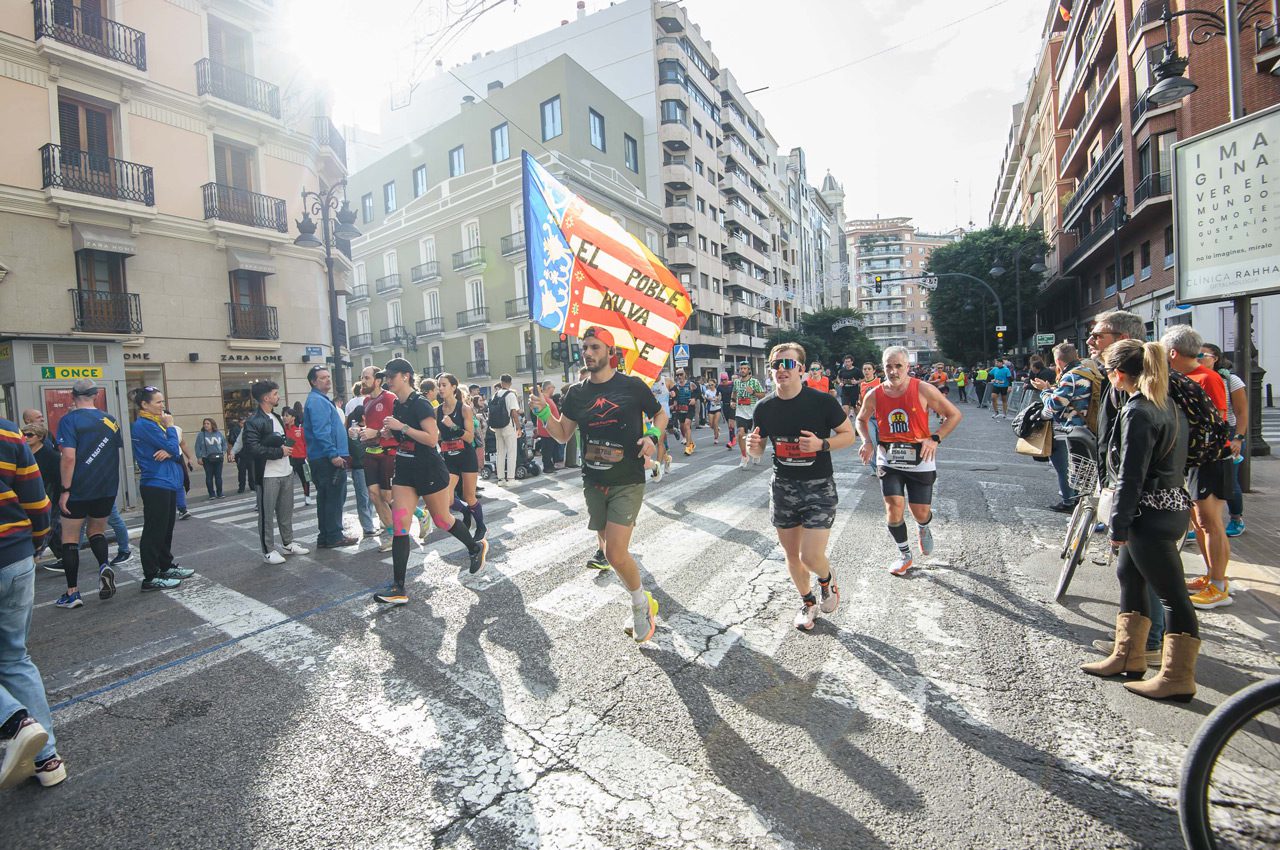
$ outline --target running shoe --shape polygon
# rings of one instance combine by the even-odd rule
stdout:
[[[314,503],[310,496],[304,496],[304,506],[310,506]]]
[[[273,565],[280,565],[286,563],[286,560],[281,553],[273,549],[270,553],[265,554],[263,559],[266,564]]]
[[[295,541],[281,548],[282,553],[286,555],[305,555],[310,553],[310,550],[304,547]]]
[[[182,509],[178,511],[178,520],[185,520],[189,519],[193,515],[188,511],[190,510]]]
[[[168,568],[160,571],[159,575],[161,578],[180,581],[192,577],[196,572],[192,569],[182,568],[175,564]]]
[[[586,565],[588,568],[600,570],[610,570],[612,566],[601,549],[597,549],[596,553],[589,559]]]
[[[1234,601],[1226,589],[1220,589],[1211,583],[1207,587],[1192,596],[1190,601],[1196,609],[1207,610],[1231,605]]]
[[[60,560],[44,561],[39,565],[44,569],[51,572],[59,574],[65,574],[64,568]]]
[[[664,474],[664,464],[654,462],[650,470],[651,476],[655,482],[660,482]]]
[[[1211,584],[1211,582],[1208,575],[1202,575],[1186,582],[1187,592],[1192,595],[1196,594],[1202,591]],[[1228,582],[1227,590],[1228,594],[1234,596],[1234,591]]]
[[[737,438],[736,435],[728,440],[726,444],[726,449],[731,449],[736,447]]]
[[[934,543],[930,525],[919,526],[919,544],[922,555],[927,556],[931,555],[934,548]]]
[[[691,456],[694,451],[694,446],[692,441],[689,442],[684,445],[684,454],[687,456]]]
[[[670,473],[671,466],[672,460],[669,454],[663,460],[664,475]]]
[[[382,604],[395,605],[405,605],[409,600],[403,588],[393,586],[388,589],[374,595],[374,601]]]
[[[490,543],[486,540],[478,540],[476,549],[470,552],[470,558],[469,571],[472,575],[478,572],[484,567]]]
[[[802,631],[811,631],[819,611],[818,603],[804,599],[801,610],[795,615],[794,624],[796,628]]]
[[[48,740],[48,731],[32,717],[26,716],[19,724],[14,736],[8,739],[3,761],[0,765],[0,789],[9,789],[15,787],[35,774],[35,759]]]
[[[50,787],[58,785],[68,777],[64,761],[56,755],[36,764],[35,776],[42,787]]]
[[[378,550],[380,553],[384,553],[392,551],[393,545],[393,538],[389,536],[385,537],[378,535],[377,538]]]
[[[140,586],[140,591],[145,592],[161,590],[174,589],[180,586],[181,581],[176,579],[168,579],[158,575],[156,578],[144,580]]]
[[[900,554],[898,560],[890,569],[891,574],[897,576],[903,576],[910,570],[913,565],[913,560],[910,554]]]
[[[103,565],[100,569],[100,580],[99,599],[104,600],[111,598],[116,592],[115,572],[110,565]]]
[[[744,469],[748,467],[750,461],[748,456],[743,456],[740,461],[739,466],[740,469]]]
[[[1228,538],[1232,538],[1240,536],[1245,530],[1245,522],[1242,518],[1229,520],[1225,532]]]
[[[118,551],[117,555],[110,561],[110,566],[114,567],[129,562],[132,558],[132,551]]]
[[[751,460],[753,464],[758,465],[762,464],[762,455],[760,456],[751,456]]]
[[[840,595],[838,584],[834,577],[833,570],[830,574],[831,581],[826,584],[819,582],[820,596],[820,611],[824,614],[830,614],[836,611],[839,603]]]
[[[713,445],[717,445],[720,443],[719,442],[718,438],[714,438],[716,439],[713,439]]]
[[[646,642],[652,637],[656,628],[656,617],[659,610],[659,604],[649,591],[645,591],[646,603],[639,605],[632,605],[632,615],[631,622],[624,624],[623,631],[638,643]]]
[[[72,609],[84,606],[81,595],[78,591],[70,594],[64,592],[55,602],[56,607],[67,609]]]

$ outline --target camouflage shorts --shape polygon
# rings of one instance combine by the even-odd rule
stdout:
[[[771,483],[771,515],[772,525],[777,528],[793,528],[799,526],[814,529],[830,529],[833,525],[838,499],[837,489],[833,478],[810,480],[798,480],[783,478],[775,474]]]

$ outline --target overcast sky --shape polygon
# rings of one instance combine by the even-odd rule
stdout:
[[[783,151],[798,144],[807,150],[810,181],[818,185],[828,168],[845,187],[848,218],[911,216],[923,230],[942,230],[971,221],[985,226],[1014,106],[1024,95],[1051,0],[791,0],[790,4],[757,0],[687,0],[683,4],[744,89],[770,88],[751,96]],[[376,122],[376,103],[388,96],[390,81],[403,74],[411,31],[433,32],[453,17],[445,5],[462,10],[475,0],[295,0],[290,35],[309,46],[304,63],[333,84],[339,121]],[[441,54],[447,67],[467,61],[473,53],[505,47],[575,16],[575,0],[523,0],[498,4],[461,33],[452,30]],[[608,5],[607,0],[588,0],[588,11]],[[337,64],[330,58],[336,53],[348,58]]]

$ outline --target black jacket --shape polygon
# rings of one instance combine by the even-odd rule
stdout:
[[[283,433],[277,434],[273,428],[271,420],[277,421],[284,432],[283,421],[274,412],[268,415],[259,408],[245,422],[243,427],[241,459],[251,462],[253,480],[258,486],[263,482],[265,465],[268,460],[285,458],[284,439]]]
[[[1107,447],[1106,466],[1116,489],[1109,523],[1113,540],[1126,541],[1133,521],[1139,511],[1139,499],[1143,492],[1161,489],[1182,489],[1185,485],[1184,467],[1187,455],[1189,431],[1186,417],[1171,399],[1166,399],[1165,407],[1159,407],[1142,395],[1135,393],[1129,397],[1120,410]]]

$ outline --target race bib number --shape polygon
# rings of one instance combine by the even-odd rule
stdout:
[[[439,447],[442,452],[453,454],[460,452],[464,449],[465,445],[463,440],[450,440],[440,442]]]
[[[682,413],[687,412],[689,408],[689,404],[676,404],[676,411]]]
[[[749,396],[744,397],[739,397],[735,400],[737,405],[751,405],[754,399]]]
[[[920,445],[916,443],[890,443],[885,445],[886,456],[889,463],[894,465],[917,466],[920,462]]]
[[[801,449],[798,436],[797,438],[777,438],[774,443],[774,451],[775,457],[781,464],[789,466],[808,466],[814,463],[817,453]]]
[[[597,442],[589,440],[585,447],[584,460],[594,468],[601,469],[606,469],[619,462],[624,458],[623,446],[606,442]]]

